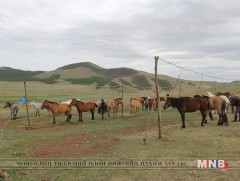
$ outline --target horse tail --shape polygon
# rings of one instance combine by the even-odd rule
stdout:
[[[95,103],[94,102],[95,107],[97,107],[99,106]]]
[[[210,109],[209,112],[209,116],[212,121],[214,121],[214,118],[212,113]]]
[[[228,125],[228,118],[225,111],[227,104],[228,103],[224,100],[222,104],[222,109],[221,107],[223,116],[223,122],[225,122],[225,125]]]
[[[221,108],[224,115],[225,111],[227,104],[225,100],[223,100],[222,107]]]

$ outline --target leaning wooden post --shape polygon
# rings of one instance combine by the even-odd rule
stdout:
[[[122,86],[122,103],[123,101],[123,84]],[[123,116],[123,103],[122,105],[122,118]]]
[[[24,87],[25,93],[25,97],[26,101],[25,99],[26,105],[25,103],[27,112],[28,125],[29,129],[31,128],[30,123],[29,117],[28,106],[27,94],[26,87],[26,81],[24,81]]]
[[[161,131],[160,116],[160,100],[159,96],[158,83],[158,75],[157,77],[158,73],[157,74],[158,66],[158,62],[159,56],[155,56],[155,80],[156,90],[157,100],[158,106],[157,110],[158,114],[158,123],[159,137],[160,140],[161,136]]]

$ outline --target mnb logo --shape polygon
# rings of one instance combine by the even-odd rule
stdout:
[[[198,168],[218,168],[222,171],[226,171],[228,169],[228,165],[226,160],[198,160]]]

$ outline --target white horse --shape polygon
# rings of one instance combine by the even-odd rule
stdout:
[[[42,109],[41,106],[42,108],[42,103],[37,102],[33,101],[31,101],[28,105],[28,107],[33,106],[35,107],[36,111],[36,117],[40,117],[40,110]],[[50,113],[50,112],[47,108],[48,113]]]

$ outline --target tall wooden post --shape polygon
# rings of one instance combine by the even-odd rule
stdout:
[[[157,100],[158,106],[157,110],[158,114],[158,125],[159,137],[160,140],[161,136],[161,131],[160,116],[160,100],[158,86],[158,75],[157,77],[158,73],[157,74],[158,66],[158,62],[159,56],[155,56],[155,82],[156,88]]]
[[[26,105],[25,103],[27,112],[28,125],[29,129],[31,128],[30,123],[29,117],[28,106],[27,94],[26,87],[26,81],[24,81],[24,87],[25,93],[25,97],[26,101],[25,99],[26,103]]]

